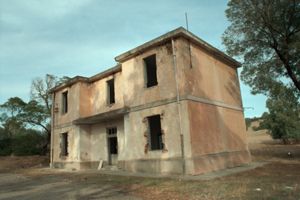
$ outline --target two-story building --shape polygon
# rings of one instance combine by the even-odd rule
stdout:
[[[116,57],[117,66],[89,78],[77,76],[67,82],[52,89],[53,101],[51,151],[51,164],[55,167],[78,168],[97,168],[100,161],[105,165],[115,165],[124,170],[135,172],[166,173],[173,174],[199,174],[215,170],[237,166],[251,161],[246,141],[245,124],[237,69],[240,64],[236,61],[183,28],[178,28]]]

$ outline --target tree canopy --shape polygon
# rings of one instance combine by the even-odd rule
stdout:
[[[251,86],[253,94],[262,93],[267,95],[273,92],[273,84],[280,84],[300,92],[300,0],[231,0],[228,4],[228,8],[226,12],[227,17],[231,24],[226,30],[223,35],[223,42],[226,46],[226,50],[229,55],[234,56],[242,62],[243,68],[241,75],[242,81]]]
[[[13,149],[19,152],[17,154],[21,154],[17,148],[17,147],[12,144],[18,144],[19,147],[19,141],[23,138],[29,138],[36,139],[36,141],[42,141],[42,146],[43,152],[46,152],[48,148],[50,143],[51,127],[50,122],[52,101],[50,92],[49,94],[50,89],[63,82],[68,80],[68,77],[58,78],[52,75],[46,75],[45,78],[35,78],[32,82],[30,94],[31,94],[31,99],[28,103],[24,102],[20,97],[14,97],[10,98],[4,103],[0,107],[1,114],[0,117],[0,154],[4,152],[13,152]],[[29,152],[35,152],[36,148],[34,149],[28,148],[31,149]],[[5,145],[7,143],[11,143],[11,145]],[[29,146],[29,142],[25,141]],[[36,127],[40,127],[37,130]],[[6,147],[9,147],[7,151]],[[25,151],[27,150],[20,148]]]

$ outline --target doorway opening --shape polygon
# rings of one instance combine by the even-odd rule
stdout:
[[[110,127],[112,128],[107,128],[107,135],[108,153],[108,164],[111,165],[115,165],[117,164],[118,156],[118,148],[117,131],[117,127]]]

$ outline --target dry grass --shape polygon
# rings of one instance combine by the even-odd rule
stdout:
[[[269,136],[262,132],[249,134],[249,146],[254,160],[259,161],[269,161],[270,163],[256,169],[208,181],[185,181],[173,179],[137,178],[107,175],[82,172],[78,173],[47,170],[35,170],[24,169],[18,172],[30,177],[38,179],[44,177],[55,176],[74,184],[87,186],[88,185],[108,185],[122,191],[122,193],[148,200],[161,199],[167,200],[186,199],[192,200],[201,199],[217,200],[222,199],[243,199],[247,200],[268,199],[272,200],[281,199],[300,199],[300,145],[282,145],[277,141],[273,141]],[[10,158],[0,157],[0,171],[21,168],[40,166],[40,163],[48,163],[46,159],[42,157],[22,158],[16,157]],[[287,154],[291,151],[291,157]]]
[[[46,156],[21,156],[23,157],[15,156],[0,156],[0,173],[7,172],[14,170],[25,169],[32,168],[36,168],[45,166],[49,166],[49,158]]]

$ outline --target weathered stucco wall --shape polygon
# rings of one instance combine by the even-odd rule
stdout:
[[[121,119],[112,120],[108,122],[104,122],[97,124],[91,125],[90,139],[89,143],[90,147],[90,151],[86,150],[86,153],[90,154],[90,161],[94,162],[98,162],[101,160],[108,162],[108,149],[107,142],[108,144],[107,137],[107,128],[116,127],[117,127],[118,148],[119,158],[122,153],[123,153],[124,149],[124,123],[123,118],[119,118]]]
[[[163,46],[159,46],[143,53],[122,63],[122,74],[124,83],[122,87],[124,95],[124,101],[125,105],[132,107],[145,104],[156,101],[173,98],[176,96],[176,91],[174,73],[172,59],[172,49],[170,43]],[[144,58],[153,54],[156,54],[157,72],[157,77],[158,85],[153,87],[147,88],[145,85],[145,80],[144,63],[143,58]]]
[[[184,39],[179,39],[176,43],[178,51],[176,52],[180,77],[180,93],[183,98],[187,98],[187,109],[189,121],[190,144],[191,150],[191,157],[187,156],[187,173],[197,174],[234,166],[250,162],[250,156],[246,141],[245,124],[244,119],[238,78],[236,69],[213,57],[199,47],[191,43],[191,57],[189,51],[189,42]]]
[[[176,103],[172,103],[170,104],[162,105],[160,106],[129,113],[125,118],[124,123],[125,127],[124,150],[119,156],[120,165],[127,170],[132,171],[154,172],[159,173],[182,173],[182,168],[181,151],[179,122]],[[149,150],[145,151],[146,147],[147,139],[144,135],[148,132],[146,117],[150,116],[160,114],[161,116],[161,127],[164,133],[163,137],[163,141],[165,145],[165,150]]]
[[[63,90],[56,92],[55,97],[54,104],[53,102],[54,108],[58,109],[54,112],[54,124],[57,126],[61,125],[65,125],[72,122],[73,120],[78,118],[80,115],[80,106],[79,102],[80,92],[80,87],[81,83],[76,83],[69,87],[63,89]],[[66,113],[62,113],[62,93],[68,91],[68,112]]]
[[[62,100],[61,101],[62,92],[69,90],[69,112],[63,115],[60,110],[54,116],[54,162],[63,162],[68,163],[72,166],[82,167],[79,163],[93,163],[98,164],[100,160],[108,161],[107,133],[106,128],[116,126],[118,131],[118,165],[124,169],[135,172],[170,173],[183,173],[184,168],[186,174],[197,174],[250,162],[250,158],[246,142],[245,127],[242,109],[242,105],[236,68],[231,67],[209,54],[199,47],[183,38],[176,38],[175,44],[178,80],[180,97],[180,104],[176,104],[176,86],[174,71],[171,42],[149,49],[143,53],[122,63],[122,71],[91,83],[77,83],[56,93],[55,105],[60,108]],[[145,117],[161,114],[161,127],[164,133],[163,139],[165,150],[145,151],[147,140],[145,136],[148,129]],[[124,116],[90,125],[73,125],[72,121],[76,119],[94,115],[124,107],[129,107],[129,111]],[[158,85],[149,88],[145,87],[145,73],[144,58],[156,53],[157,73]],[[60,146],[60,139],[59,135],[64,132],[69,132],[69,156],[65,158],[59,158]],[[107,80],[115,79],[115,104],[107,105]],[[181,128],[183,136],[183,145],[181,141],[178,108],[180,108],[181,118]],[[184,155],[184,163],[182,156],[182,147]]]
[[[90,96],[85,96],[88,100],[90,108],[90,113],[89,111],[88,116],[94,115],[100,113],[124,107],[123,95],[123,91],[124,83],[122,76],[122,72],[119,72],[115,74],[104,78],[89,84],[88,89],[90,90],[89,95]],[[114,104],[108,105],[107,100],[108,93],[107,89],[107,81],[113,79],[114,79],[115,89],[115,102]],[[86,102],[87,100],[83,101]]]
[[[182,38],[176,40],[176,46],[178,50],[176,52],[178,67],[179,75],[180,95],[190,95],[198,97],[202,97],[211,100],[217,101],[236,106],[242,107],[241,97],[238,77],[236,69],[228,65],[209,54],[199,47],[192,43],[190,43],[186,40]],[[190,44],[190,50],[188,49]]]
[[[74,126],[67,126],[65,127],[55,128],[53,132],[53,161],[56,162],[62,162],[60,161],[66,162],[80,161],[78,154],[80,137],[79,136],[79,131],[78,127]],[[60,157],[61,148],[60,143],[61,145],[61,134],[67,132],[68,134],[68,149],[69,155],[65,157]]]

